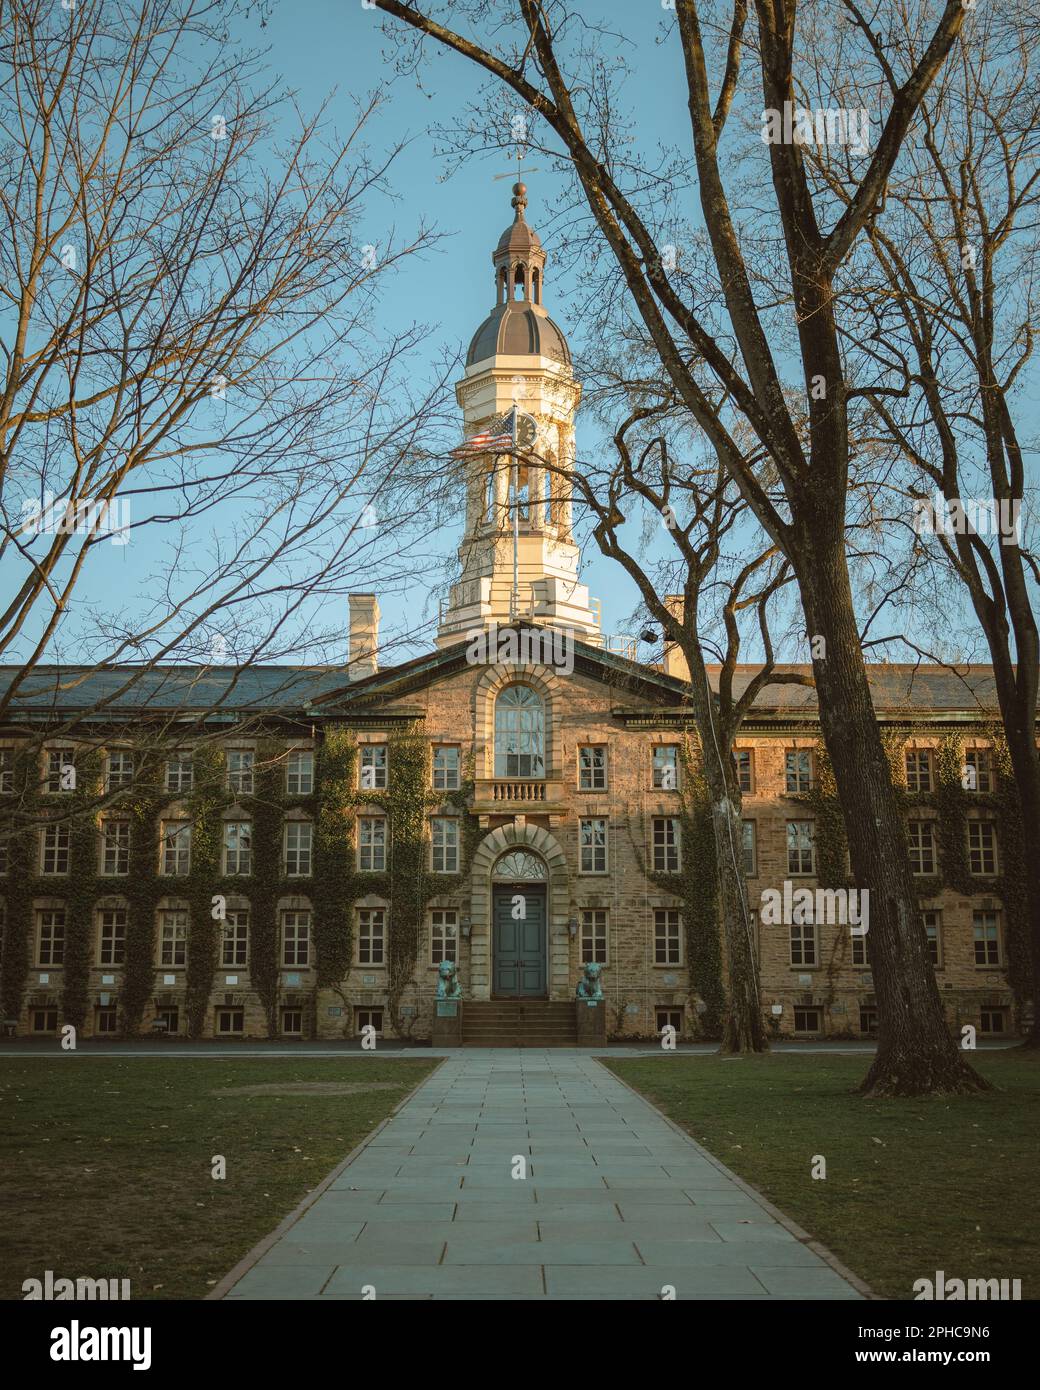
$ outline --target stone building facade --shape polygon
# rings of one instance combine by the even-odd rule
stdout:
[[[123,672],[41,669],[20,692],[0,733],[0,1021],[9,1033],[52,1038],[69,1022],[84,1035],[346,1038],[370,1028],[383,1037],[429,1038],[440,962],[455,960],[465,1000],[569,1001],[585,961],[600,962],[610,1035],[649,1038],[670,1024],[685,1039],[715,1035],[726,975],[712,901],[713,844],[707,831],[686,670],[674,651],[655,664],[638,660],[638,644],[602,636],[599,609],[580,579],[565,466],[574,456],[574,415],[580,394],[564,337],[541,305],[546,254],[525,219],[526,191],[514,188],[515,217],[492,255],[496,304],[473,338],[458,395],[468,438],[516,431],[521,459],[474,443],[459,459],[466,514],[458,579],[442,612],[433,653],[380,670],[377,596],[351,595],[349,667],[154,670],[120,694]],[[871,671],[874,700],[900,787],[936,974],[950,1026],[998,1036],[1021,1028],[1026,1013],[1014,818],[988,668],[953,675],[937,668],[878,666]],[[742,855],[760,970],[760,1001],[771,1032],[785,1037],[868,1037],[876,1027],[869,941],[826,899],[826,921],[774,920],[769,896],[806,888],[850,892],[847,861],[811,689],[787,685],[763,689],[737,741],[745,824]]]

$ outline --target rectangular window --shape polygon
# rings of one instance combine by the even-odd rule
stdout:
[[[580,819],[580,873],[605,873],[607,869],[607,823],[605,819],[597,818]]]
[[[386,867],[386,822],[384,818],[362,818],[359,822],[359,838],[358,843],[359,871],[384,872]]]
[[[231,1036],[242,1035],[244,1031],[244,1007],[225,1007],[217,1010],[217,1034],[223,1036]]]
[[[41,872],[46,875],[65,874],[69,872],[71,836],[70,826],[65,825],[53,825],[44,828],[41,833]]]
[[[581,909],[581,963],[597,963],[604,965],[608,963],[608,915],[606,909]]]
[[[251,822],[224,822],[224,873],[229,876],[251,874],[251,840],[252,826]]]
[[[232,749],[227,751],[227,773],[229,790],[235,793],[252,795],[254,787],[254,754],[252,750]]]
[[[9,870],[9,846],[6,840],[0,839],[0,876],[6,876]]]
[[[248,963],[249,923],[249,914],[247,909],[229,909],[226,913],[222,936],[222,967],[246,967]]]
[[[929,958],[933,966],[937,968],[941,966],[941,912],[930,910],[922,913],[928,945]]]
[[[666,1027],[673,1028],[677,1037],[681,1036],[683,1024],[683,1009],[667,1006],[655,1006],[655,1026],[657,1033],[661,1034]]]
[[[282,965],[286,967],[308,967],[310,963],[310,951],[311,915],[308,909],[282,912]]]
[[[678,789],[678,747],[674,745],[658,745],[653,748],[652,763],[652,785],[654,789],[674,791]]]
[[[133,755],[127,751],[116,750],[108,754],[106,762],[106,773],[105,778],[106,790],[110,792],[132,784],[134,775]]]
[[[104,909],[99,912],[100,924],[100,933],[98,962],[100,966],[122,967],[125,963],[127,924],[127,909]]]
[[[654,909],[654,921],[655,965],[680,965],[681,961],[680,913],[678,909]]]
[[[794,1022],[795,1032],[819,1034],[822,1030],[822,1010],[817,1007],[810,1007],[794,1006]]]
[[[168,758],[166,766],[166,790],[173,793],[184,793],[190,791],[193,785],[193,765],[191,753],[178,753]]]
[[[935,822],[931,821],[911,820],[908,824],[908,833],[909,853],[912,871],[916,875],[931,875],[936,872]]]
[[[48,750],[47,759],[47,773],[45,786],[47,793],[56,794],[75,790],[74,752],[72,748],[64,747]]]
[[[754,755],[753,750],[745,749],[737,749],[734,754],[736,764],[738,785],[741,792],[745,794],[751,794],[754,790]]]
[[[190,871],[190,859],[192,827],[190,822],[184,821],[164,822],[162,826],[162,874],[169,876],[186,876]]]
[[[355,1036],[362,1036],[366,1029],[372,1029],[374,1036],[382,1036],[383,1026],[383,1008],[363,1008],[359,1007],[354,1010],[355,1028]]]
[[[159,932],[160,966],[168,968],[177,968],[186,966],[187,948],[188,914],[186,909],[160,911]]]
[[[118,1029],[116,1007],[97,1007],[95,1014],[95,1024],[94,1031],[96,1035],[108,1035],[115,1034]]]
[[[997,850],[995,825],[990,821],[971,820],[968,825],[969,847],[969,866],[971,874],[991,876],[997,873]]]
[[[456,746],[436,745],[433,751],[432,774],[432,784],[434,789],[447,791],[459,789],[460,784],[460,749]]]
[[[1007,1010],[1000,1007],[982,1007],[980,1011],[980,1032],[986,1034],[1004,1034],[1007,1030]]]
[[[680,871],[680,828],[678,820],[671,818],[653,818],[652,825],[653,867],[655,872],[674,873]]]
[[[101,822],[102,848],[102,874],[106,876],[126,876],[129,872],[131,826],[128,821],[106,819]]]
[[[303,1011],[298,1008],[283,1008],[281,1012],[281,1032],[283,1036],[292,1037],[301,1037],[303,1032]]]
[[[285,826],[285,875],[293,878],[311,875],[313,825],[307,821],[288,821]]]
[[[992,750],[984,748],[968,749],[964,753],[966,777],[962,780],[966,783],[966,790],[987,793],[992,792],[994,785]]]
[[[868,1006],[861,1006],[859,1013],[861,1034],[869,1036],[876,1036],[878,1031],[878,1013],[876,1007]]]
[[[64,964],[66,913],[63,909],[46,909],[37,911],[37,964],[41,967],[58,967]]]
[[[459,868],[459,820],[455,818],[432,818],[432,872],[456,874]]]
[[[385,962],[385,944],[386,910],[382,908],[358,909],[357,960],[358,965],[382,966]]]
[[[44,1008],[32,1010],[32,1033],[56,1033],[58,1025],[58,1008]]]
[[[927,793],[932,791],[931,760],[931,750],[924,749],[906,751],[905,758],[907,789],[912,792],[920,792]]]
[[[743,820],[742,825],[742,861],[743,871],[746,876],[752,877],[757,875],[757,846],[756,823],[751,820]]]
[[[175,1036],[179,1031],[179,1008],[175,1006],[169,1006],[158,1009],[155,1022],[164,1026],[155,1030]]]
[[[814,822],[810,821],[787,822],[787,845],[788,871],[790,875],[810,875],[814,873]]]
[[[359,772],[361,790],[375,790],[387,788],[387,744],[369,744],[361,746]]]
[[[1,749],[0,754],[0,795],[9,795],[14,793],[14,749]]]
[[[785,754],[785,789],[788,794],[798,794],[808,792],[812,787],[812,750],[788,750]]]
[[[311,795],[313,788],[314,754],[309,750],[291,750],[288,755],[286,769],[286,791],[288,795]]]
[[[987,967],[1000,966],[1001,960],[1000,936],[998,912],[989,910],[981,910],[973,912],[973,932],[975,965]]]
[[[438,965],[443,961],[456,962],[458,958],[458,912],[452,909],[432,909],[430,916],[430,964]]]
[[[607,784],[607,748],[602,745],[581,745],[578,750],[579,764],[579,790],[588,791],[606,790]]]
[[[851,961],[853,965],[864,966],[870,966],[869,932],[866,936],[854,935],[850,938],[852,942]]]
[[[790,960],[792,966],[811,967],[817,964],[816,926],[812,923],[792,923],[790,925]]]

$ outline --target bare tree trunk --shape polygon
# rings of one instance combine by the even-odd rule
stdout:
[[[733,737],[719,717],[711,698],[700,643],[688,636],[684,651],[691,674],[691,700],[701,739],[703,769],[710,796],[718,878],[719,908],[725,950],[726,1008],[721,1049],[724,1054],[766,1052],[769,1044],[762,1018],[758,974],[742,859],[742,804],[732,758]]]
[[[814,661],[821,725],[846,824],[853,874],[857,884],[869,891],[869,933],[874,943],[872,966],[881,1027],[876,1057],[860,1089],[865,1093],[878,1096],[942,1093],[988,1089],[988,1084],[966,1063],[947,1025],[928,950],[907,852],[901,809],[895,795],[868,684],[844,554],[840,546],[822,545],[819,531],[808,530],[796,566],[810,634],[824,637],[823,654]]]
[[[1026,1046],[1040,1048],[1040,898],[1040,764],[1035,735],[1036,683],[1035,670],[1016,674],[1006,643],[989,642],[1003,725],[1014,776],[1016,797],[1021,810],[1022,866],[1027,908],[1032,988],[1032,1023]]]

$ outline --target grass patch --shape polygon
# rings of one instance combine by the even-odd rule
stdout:
[[[357,1059],[125,1059],[82,1056],[68,1059],[0,1059],[0,1298],[21,1298],[22,1281],[51,1269],[57,1277],[130,1278],[132,1298],[200,1298],[434,1068],[434,1061]],[[227,1158],[226,1180],[211,1178],[213,1155]]]
[[[1020,1278],[1023,1298],[1040,1298],[1040,1210],[1035,1202],[1040,1136],[1040,1060],[1035,1052],[977,1052],[971,1063],[999,1089],[985,1095],[914,1100],[865,1100],[851,1093],[866,1069],[863,1057],[776,1054],[737,1060],[675,1055],[653,1060],[608,1060],[603,1063],[824,1244],[877,1293],[890,1298],[913,1298],[912,1282],[943,1269],[948,1278]],[[812,1156],[827,1158],[826,1181],[810,1178]]]

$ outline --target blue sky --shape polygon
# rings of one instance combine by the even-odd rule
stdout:
[[[498,149],[468,160],[448,176],[431,127],[449,121],[477,97],[480,76],[472,65],[432,44],[420,84],[412,77],[395,75],[385,59],[384,17],[356,0],[277,0],[263,30],[255,13],[237,21],[229,42],[266,51],[269,68],[293,94],[304,116],[314,111],[332,94],[327,121],[344,133],[353,126],[355,102],[388,85],[390,95],[367,128],[367,143],[375,154],[403,141],[407,144],[390,171],[394,198],[370,198],[359,236],[377,246],[408,237],[421,219],[442,235],[439,244],[421,258],[408,258],[393,275],[381,278],[381,326],[386,333],[420,321],[430,328],[421,356],[431,365],[446,351],[462,351],[494,301],[490,253],[513,214],[509,205],[511,178],[494,178],[508,170],[510,159]],[[624,33],[626,59],[634,74],[629,94],[643,149],[686,143],[687,115],[675,37],[660,42],[664,12],[648,0],[638,10],[624,0],[608,0],[596,6],[595,20]],[[561,189],[548,163],[534,156],[541,169],[525,178],[529,189],[528,219],[542,234],[549,256],[545,292],[546,308],[567,332],[569,323],[568,303],[576,284],[553,263],[552,213]],[[125,547],[105,546],[82,596],[111,607],[118,595],[133,591],[148,576],[149,544],[137,541]],[[602,602],[605,632],[632,632],[629,615],[637,601],[636,588],[618,566],[604,558],[587,546],[582,579]],[[384,629],[413,626],[416,603],[383,595]],[[593,424],[579,420],[578,457],[593,457],[600,444]],[[445,555],[452,554],[461,534],[457,526],[442,529],[435,542]]]

